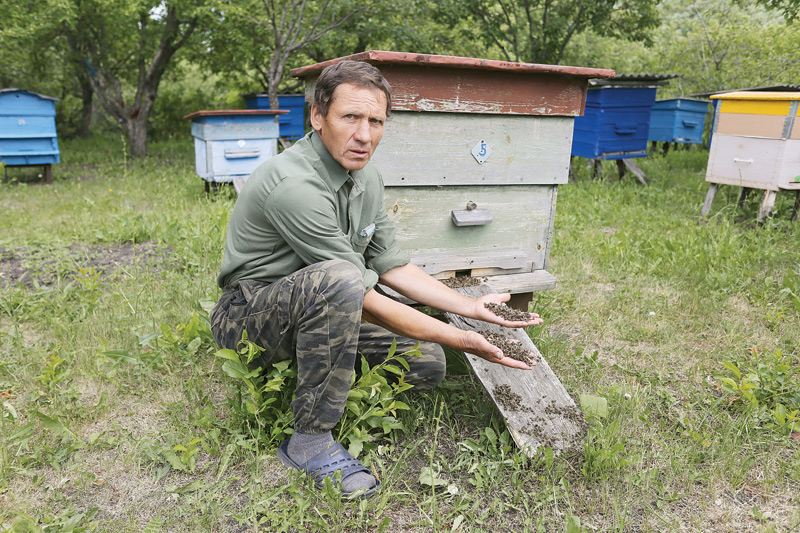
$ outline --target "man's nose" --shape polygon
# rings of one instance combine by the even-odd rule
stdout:
[[[369,120],[364,119],[358,122],[354,136],[357,141],[362,142],[369,142],[371,138],[370,133],[370,127]]]

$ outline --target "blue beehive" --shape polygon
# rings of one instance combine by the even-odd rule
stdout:
[[[51,173],[49,165],[60,162],[55,121],[55,103],[59,101],[54,98],[24,90],[9,88],[0,90],[0,161],[9,166],[29,166],[44,165],[47,181],[51,181]]]
[[[249,176],[256,167],[277,153],[277,140],[279,133],[278,116],[287,112],[283,110],[218,110],[216,111],[199,111],[183,117],[192,120],[191,132],[194,138],[195,150],[196,173],[207,182],[232,182],[234,177]]]
[[[587,94],[585,114],[575,118],[572,149],[571,155],[593,159],[616,160],[647,156],[648,131],[650,123],[651,109],[655,101],[657,88],[665,84],[665,80],[676,76],[670,75],[652,75],[630,76],[621,75],[611,80],[600,80],[593,82]]]
[[[279,105],[282,110],[287,110],[288,113],[279,117],[280,133],[280,137],[290,140],[295,140],[305,136],[305,96],[301,94],[297,95],[287,94],[283,95],[278,95]],[[244,96],[247,109],[270,109],[269,98],[267,94],[258,94],[252,93]]]
[[[652,141],[672,143],[695,144],[701,144],[703,135],[706,114],[709,106],[707,101],[683,98],[675,98],[655,102],[652,109],[648,139]]]

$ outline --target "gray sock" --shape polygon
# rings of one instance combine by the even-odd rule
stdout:
[[[311,434],[295,431],[289,441],[287,451],[290,458],[296,463],[302,466],[310,459],[327,450],[334,442],[331,432],[327,432],[322,434]],[[342,488],[344,492],[352,492],[359,489],[368,489],[372,487],[376,484],[376,480],[372,475],[365,472],[359,472],[346,477],[342,482]]]

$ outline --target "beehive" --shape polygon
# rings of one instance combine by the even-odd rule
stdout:
[[[305,132],[305,97],[301,94],[282,94],[278,96],[280,109],[288,111],[288,113],[279,116],[279,127],[280,137],[289,140],[296,140],[304,136]],[[270,109],[269,98],[267,94],[260,94],[253,93],[244,95],[245,103],[247,109]]]
[[[191,130],[195,146],[196,173],[208,183],[232,182],[236,177],[248,177],[256,167],[277,153],[277,140],[279,136],[279,125],[277,117],[287,112],[282,110],[216,110],[214,111],[200,111],[184,116],[192,121]]]
[[[657,89],[675,75],[622,75],[610,80],[600,80],[594,82],[587,95],[586,108],[584,115],[575,119],[575,129],[571,153],[575,156],[598,160],[617,160],[647,157],[647,146],[651,112],[656,96]]]
[[[0,90],[0,161],[9,166],[44,166],[46,181],[52,181],[51,164],[60,163],[60,155],[58,145],[55,118],[55,103],[59,101],[54,98],[24,90],[10,88]]]
[[[710,150],[706,176],[707,182],[776,191],[780,189],[800,190],[800,121],[799,117],[800,92],[734,92],[710,96],[720,101],[714,125],[714,135]]]
[[[653,104],[652,109],[649,129],[648,140],[658,142],[686,144],[701,144],[703,140],[703,135],[705,123],[705,119],[709,106],[707,101],[684,98],[674,98],[657,101]]]
[[[372,159],[384,177],[386,210],[396,226],[399,244],[411,253],[413,262],[438,279],[463,274],[488,277],[496,288],[526,297],[533,291],[554,287],[556,279],[547,272],[558,186],[567,182],[574,119],[583,112],[589,78],[613,76],[613,71],[395,52],[370,51],[293,70],[291,74],[306,80],[306,99],[311,102],[316,79],[324,67],[342,59],[365,61],[379,68],[393,88],[393,111],[382,140]]]

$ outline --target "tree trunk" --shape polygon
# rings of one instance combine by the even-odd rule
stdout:
[[[125,129],[130,145],[130,153],[132,157],[145,157],[147,154],[147,118],[141,119],[138,116],[127,121],[125,125]]]
[[[89,137],[92,117],[93,99],[93,91],[89,80],[85,72],[79,72],[79,78],[81,93],[82,105],[80,121],[76,133],[78,137],[85,138]]]

